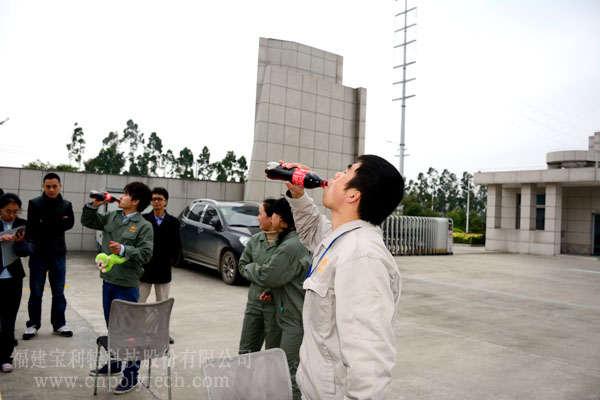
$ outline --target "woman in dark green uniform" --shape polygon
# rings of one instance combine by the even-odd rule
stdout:
[[[264,340],[266,349],[279,347],[281,336],[281,331],[276,321],[276,310],[270,290],[252,281],[249,288],[239,348],[239,354],[260,351]],[[245,271],[247,265],[253,263],[261,264],[267,261],[277,247],[275,241],[279,233],[274,230],[272,224],[273,206],[275,199],[269,198],[264,201],[259,208],[259,214],[257,218],[262,231],[254,235],[247,244],[240,258],[239,269],[241,275],[247,278]]]
[[[304,298],[304,290],[302,286],[311,261],[310,253],[301,243],[295,231],[295,225],[291,209],[286,199],[282,198],[276,201],[273,207],[273,214],[272,218],[273,228],[279,233],[276,242],[276,249],[265,263],[252,263],[245,266],[245,277],[255,283],[271,288],[277,310],[277,323],[281,329],[282,335],[279,347],[285,351],[291,376],[294,399],[301,399],[301,394],[296,383],[295,376],[299,361],[299,351],[303,336],[302,313]]]

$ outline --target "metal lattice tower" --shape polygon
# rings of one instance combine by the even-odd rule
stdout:
[[[403,56],[401,64],[393,66],[393,70],[402,69],[402,79],[398,81],[393,82],[393,85],[401,85],[402,89],[401,97],[393,98],[393,101],[401,101],[401,128],[399,154],[399,172],[404,176],[405,139],[406,100],[416,95],[414,94],[406,95],[406,83],[417,79],[413,77],[407,79],[407,67],[416,63],[416,61],[407,61],[407,47],[416,42],[416,39],[408,40],[407,31],[411,28],[415,27],[416,23],[409,24],[408,17],[410,13],[416,11],[417,7],[408,8],[408,0],[404,0],[404,7],[402,11],[395,14],[394,23],[395,28],[399,24],[399,28],[394,30],[394,34],[402,33],[403,40],[398,44],[394,44],[394,49],[401,48]],[[399,0],[395,0],[397,4]]]

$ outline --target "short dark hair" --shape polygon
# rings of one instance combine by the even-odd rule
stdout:
[[[292,211],[290,206],[288,202],[285,198],[281,198],[276,200],[274,204],[272,213],[277,214],[281,217],[283,221],[287,224],[289,228],[295,228],[295,224]]]
[[[272,214],[278,214],[281,218],[281,219],[289,226],[279,233],[278,237],[277,246],[279,246],[290,231],[295,230],[295,224],[292,211],[290,206],[288,202],[285,198],[279,198],[274,202],[272,209]]]
[[[356,170],[355,175],[346,185],[347,189],[354,188],[358,190],[361,194],[358,210],[360,219],[371,223],[377,225],[381,224],[394,210],[403,198],[404,190],[404,179],[394,166],[384,159],[375,155],[363,155],[358,157],[357,162],[360,164]]]
[[[165,200],[168,200],[169,196],[169,194],[167,190],[165,188],[161,187],[156,187],[152,189],[152,195],[154,194],[158,194],[163,196]]]
[[[61,181],[59,175],[55,174],[57,173],[50,172],[45,175],[43,179],[43,182],[47,181],[45,180],[57,179],[60,184]]]
[[[16,203],[17,204],[20,209],[22,205],[22,203],[20,199],[17,194],[11,193],[5,193],[0,196],[0,209],[1,209],[12,203]]]
[[[273,213],[273,207],[276,201],[274,198],[267,198],[262,203],[264,210],[268,217],[271,217]]]
[[[130,195],[133,200],[139,200],[136,210],[141,212],[150,204],[152,195],[151,190],[146,184],[142,182],[137,181],[135,182],[131,182],[124,187],[124,193]]]

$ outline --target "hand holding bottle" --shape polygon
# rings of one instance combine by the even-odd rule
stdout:
[[[115,197],[109,193],[107,192],[100,192],[95,190],[91,190],[90,192],[90,196],[93,200],[93,201],[92,205],[97,207],[105,203],[120,202],[120,199]]]
[[[282,180],[286,182],[286,186],[289,188],[288,182],[295,186],[303,188],[312,189],[319,187],[323,187],[327,186],[327,180],[322,179],[307,166],[299,163],[286,163],[280,159],[279,163],[275,162],[268,162],[265,171],[267,178],[275,180]],[[294,190],[299,197],[303,194],[303,191]]]

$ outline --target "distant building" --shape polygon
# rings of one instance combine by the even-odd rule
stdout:
[[[474,183],[487,186],[486,249],[522,253],[545,255],[555,255],[563,253],[588,255],[593,254],[600,255],[600,132],[596,132],[593,136],[589,136],[589,150],[549,152],[546,157],[547,170],[533,170],[475,173]]]

